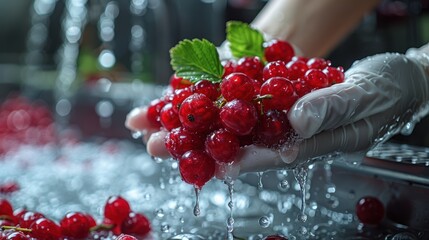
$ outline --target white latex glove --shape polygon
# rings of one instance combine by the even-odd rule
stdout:
[[[310,93],[298,100],[288,113],[289,121],[301,139],[289,145],[285,145],[279,152],[255,146],[250,146],[242,150],[242,157],[239,165],[240,173],[286,167],[294,167],[301,163],[313,158],[336,152],[350,153],[361,151],[365,151],[379,143],[387,140],[392,136],[402,131],[409,133],[416,122],[429,112],[429,44],[425,49],[410,51],[406,55],[387,53],[366,58],[355,63],[346,73],[346,82]]]

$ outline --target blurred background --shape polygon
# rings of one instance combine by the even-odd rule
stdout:
[[[225,38],[225,23],[229,20],[251,21],[268,0],[98,0],[94,1],[82,0],[36,0],[32,1],[0,1],[0,97],[3,101],[16,91],[32,100],[39,99],[44,100],[55,113],[57,122],[74,125],[79,128],[83,136],[98,136],[128,138],[130,134],[123,126],[126,114],[132,108],[146,103],[162,91],[162,86],[168,83],[172,71],[169,64],[169,49],[184,38],[205,38],[217,45],[221,44]],[[429,0],[382,0],[377,8],[366,16],[361,23],[327,58],[335,65],[347,68],[356,60],[369,55],[390,51],[404,52],[411,47],[417,47],[429,42]],[[411,136],[396,136],[393,140],[415,145],[429,146],[429,121],[426,117],[416,128]]]

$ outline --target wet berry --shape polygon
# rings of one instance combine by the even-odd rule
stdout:
[[[78,212],[72,212],[67,214],[61,219],[60,224],[61,231],[63,236],[68,237],[79,239],[84,239],[88,236],[90,232],[91,224],[88,219],[86,215],[86,214]]]
[[[39,240],[56,240],[60,239],[61,235],[61,230],[59,226],[54,222],[53,221],[46,218],[40,218],[31,224],[30,228],[31,230],[30,235],[34,238],[38,239]]]
[[[201,150],[191,150],[182,155],[179,159],[179,170],[183,180],[187,183],[191,184],[198,188],[200,188],[214,176],[215,168],[215,161],[205,152]]]
[[[363,197],[357,202],[356,207],[356,214],[359,220],[364,224],[375,225],[380,224],[384,217],[385,210],[383,204],[378,198],[370,196],[365,196],[367,197]]]
[[[119,224],[123,222],[128,216],[131,210],[130,206],[127,200],[126,200],[120,196],[113,196],[109,197],[104,207],[104,217],[108,219],[117,224]]]
[[[181,105],[184,100],[188,97],[194,93],[193,88],[194,87],[189,87],[181,89],[174,91],[171,102],[173,106],[174,112],[175,110],[178,114]]]
[[[36,212],[28,211],[21,215],[21,217],[17,220],[20,227],[25,228],[30,228],[30,227],[33,223],[34,222],[39,219],[44,218],[44,215],[38,212]]]
[[[259,122],[255,131],[255,136],[258,142],[268,147],[275,147],[279,146],[285,142],[291,132],[291,127],[287,118],[286,112],[277,110],[270,110],[263,114],[260,118],[260,122]]]
[[[239,140],[236,135],[230,132],[225,129],[220,129],[209,134],[205,142],[205,148],[207,152],[214,159],[219,163],[230,163],[234,161],[239,151],[240,145]]]
[[[249,77],[254,79],[261,80],[262,78],[262,71],[264,67],[263,63],[261,61],[258,57],[243,57],[238,60],[237,65],[235,69],[236,72],[244,73],[245,74]]]
[[[122,234],[120,235],[115,239],[118,240],[138,240],[137,238],[131,235],[126,234]]]
[[[247,101],[251,101],[255,96],[255,92],[253,80],[246,75],[242,73],[232,73],[223,79],[220,85],[222,95],[226,101],[230,101],[234,99],[242,99]]]
[[[250,133],[256,125],[258,118],[255,106],[250,102],[238,99],[235,99],[225,104],[222,108],[220,112],[220,118],[223,125],[226,129],[233,133],[237,135],[246,135]]]
[[[0,199],[0,216],[4,216],[12,218],[13,216],[13,209],[12,205],[8,200],[1,198]]]
[[[184,128],[180,127],[170,131],[167,135],[165,141],[165,145],[169,153],[176,159],[182,156],[186,152],[190,150],[199,150],[204,148],[204,138],[200,135],[196,133],[188,131]]]
[[[326,60],[322,58],[321,58],[313,57],[315,58],[310,58],[306,63],[309,69],[317,69],[322,70],[327,67],[331,65],[330,61]]]
[[[295,53],[293,48],[288,42],[279,40],[272,40],[264,44],[264,53],[265,57],[268,62],[271,62],[279,60],[287,62],[291,60]]]
[[[224,78],[225,77],[234,72],[235,72],[236,64],[233,60],[226,60],[228,61],[223,61],[222,64],[224,67],[224,73],[222,77]]]
[[[173,129],[181,126],[181,123],[177,112],[173,110],[173,106],[172,103],[168,103],[161,109],[160,114],[160,120],[161,124],[167,131],[171,131]]]
[[[215,122],[218,116],[218,108],[214,105],[213,101],[203,94],[194,93],[183,101],[180,108],[179,113],[179,118],[184,128],[185,128],[191,131],[200,132],[207,132],[210,130],[212,122]]]
[[[272,109],[275,110],[287,110],[294,104],[297,99],[297,96],[294,89],[292,82],[285,78],[281,77],[273,77],[262,84],[260,91],[260,96],[268,96],[262,100],[262,106],[265,112]]]
[[[173,90],[185,88],[191,85],[192,83],[190,81],[177,76],[174,73],[170,78],[170,86],[171,86]]]
[[[288,240],[288,238],[284,236],[278,235],[270,235],[262,239],[265,240]]]
[[[315,69],[310,69],[305,73],[304,80],[305,81],[307,86],[311,89],[317,89],[324,88],[328,86],[329,86],[329,82],[328,78],[326,74],[321,71],[323,70]]]
[[[307,62],[305,62],[301,60],[295,60],[297,61],[292,61],[288,62],[286,66],[287,66],[289,72],[289,76],[288,74],[290,80],[296,80],[304,77],[304,75],[307,71],[309,69],[306,63]]]
[[[13,232],[9,234],[3,238],[0,237],[0,239],[9,240],[30,240],[30,237],[25,234],[22,232],[16,231],[18,232]]]
[[[263,70],[263,81],[265,81],[273,77],[281,77],[288,78],[289,74],[288,68],[286,67],[286,63],[283,61],[276,61],[274,62],[270,62],[266,65],[265,66]]]
[[[326,74],[330,85],[344,82],[345,75],[344,74],[344,69],[341,67],[336,67],[338,68],[332,67],[325,67],[327,68],[323,69],[323,73],[325,73]]]
[[[147,118],[151,124],[154,128],[160,128],[161,126],[159,113],[166,103],[164,100],[159,99],[155,99],[153,100],[152,100],[148,107],[147,114]]]
[[[122,222],[121,227],[122,232],[126,234],[130,234],[139,236],[143,236],[150,232],[151,228],[150,223],[146,216],[140,213],[132,212],[130,212],[127,218]]]
[[[194,92],[196,93],[200,93],[205,95],[213,101],[215,101],[220,95],[219,84],[216,84],[211,82],[207,80],[202,80],[195,83],[194,88]]]
[[[301,97],[310,92],[311,92],[312,89],[309,87],[307,85],[305,81],[301,79],[297,79],[299,80],[293,80],[292,83],[294,87],[295,91],[295,93],[299,96],[297,97]]]

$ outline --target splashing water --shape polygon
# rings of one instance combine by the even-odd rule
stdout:
[[[301,195],[301,211],[299,215],[298,216],[298,220],[302,222],[306,222],[307,218],[307,215],[305,214],[306,198],[306,184],[308,172],[308,168],[305,164],[294,169],[293,171],[295,178],[298,183],[300,187]]]
[[[200,208],[199,202],[200,200],[200,191],[201,189],[197,187],[194,187],[196,200],[195,203],[193,211],[194,216],[200,216],[201,213]]]
[[[227,225],[228,239],[231,240],[233,239],[233,237],[232,233],[234,229],[234,223],[235,221],[233,217],[233,212],[234,204],[233,200],[234,186],[234,182],[232,179],[228,178],[223,182],[228,186],[229,201],[228,203],[229,215],[227,219]]]

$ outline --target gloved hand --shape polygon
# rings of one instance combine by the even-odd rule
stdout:
[[[388,53],[372,56],[359,61],[352,66],[346,73],[346,82],[312,92],[298,100],[288,113],[289,121],[299,136],[298,140],[285,145],[278,151],[259,146],[251,145],[241,149],[239,159],[235,164],[217,169],[217,177],[222,178],[226,175],[236,177],[242,173],[289,167],[293,167],[312,158],[334,152],[348,152],[365,151],[380,142],[385,141],[405,128],[411,126],[427,113],[429,109],[429,46],[405,55]],[[159,157],[169,157],[164,145],[164,138],[167,132],[161,131],[150,135],[147,142],[147,149],[149,154]],[[142,108],[129,114],[126,123],[127,127],[133,130],[145,130],[149,133],[153,131],[145,119],[146,109]]]

